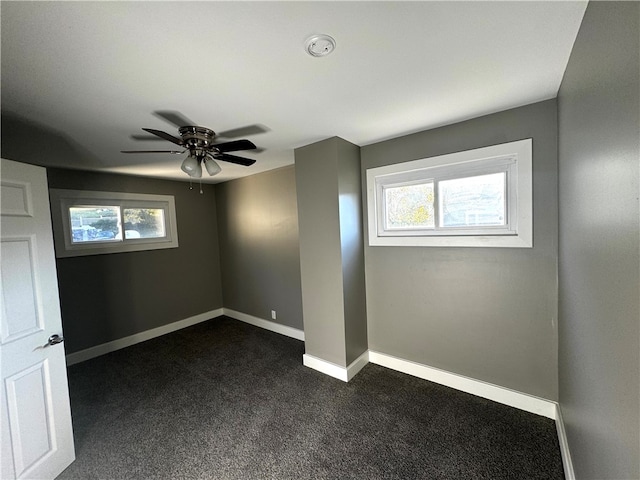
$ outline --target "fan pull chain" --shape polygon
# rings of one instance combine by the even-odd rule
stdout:
[[[202,181],[200,178],[200,194],[203,194],[202,185]]]
[[[194,190],[193,189],[192,181],[190,180],[189,184],[190,182],[189,188],[190,190]]]

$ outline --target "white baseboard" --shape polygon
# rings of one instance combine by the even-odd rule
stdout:
[[[227,308],[222,309],[224,315],[271,331],[293,338],[304,341],[304,331],[295,328],[280,324],[257,317],[256,317],[240,312]]]
[[[556,419],[556,402],[509,389],[421,364],[373,351],[369,351],[369,362],[437,383],[478,396],[552,419]]]
[[[66,360],[67,366],[69,366],[154,338],[191,326],[204,321],[224,315],[271,331],[304,341],[304,332],[300,330],[229,309],[225,308],[220,308],[211,311],[202,313],[194,316],[149,330],[92,347],[66,355]]]
[[[367,350],[362,354],[347,367],[347,381],[350,381],[356,374],[360,372],[361,369],[369,363],[369,351]]]
[[[369,361],[369,352],[367,350],[362,354],[348,366],[344,367],[308,354],[303,354],[303,364],[308,367],[335,378],[346,382],[350,381]]]
[[[568,441],[561,411],[560,405],[556,403],[556,425],[564,471],[566,480],[576,480],[575,474],[569,449]]]
[[[303,365],[325,374],[345,382],[349,381],[348,380],[347,368],[338,365],[305,353],[303,356]]]
[[[447,386],[462,391],[555,420],[557,411],[557,403],[552,401],[449,372],[443,370],[369,350],[364,353],[346,368],[308,354],[303,354],[303,364],[316,370],[343,381],[348,382],[369,362],[404,373]]]
[[[223,309],[222,308],[206,312],[178,321],[149,330],[92,347],[66,355],[66,360],[67,366],[69,366],[139,343],[176,331],[219,316],[223,315]]]

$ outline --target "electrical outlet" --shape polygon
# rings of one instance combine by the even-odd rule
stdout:
[[[276,320],[276,312],[275,310],[271,310],[271,316],[272,320]]]

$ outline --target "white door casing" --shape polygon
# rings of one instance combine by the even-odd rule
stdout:
[[[48,342],[52,335],[62,336],[62,329],[46,173],[45,168],[0,159],[0,319],[1,435],[0,479],[19,479],[26,478],[53,479],[75,459],[64,347],[63,343]]]

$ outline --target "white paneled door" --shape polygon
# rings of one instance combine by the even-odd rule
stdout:
[[[0,169],[0,312],[1,320],[0,343],[1,403],[1,455],[0,474],[2,479],[20,479],[24,478],[53,479],[75,459],[64,348],[62,330],[46,174],[44,168],[1,159]]]

